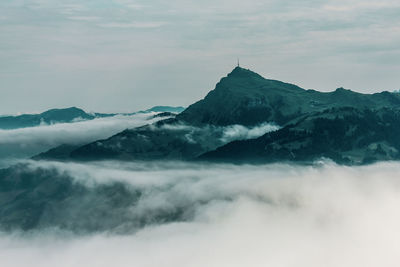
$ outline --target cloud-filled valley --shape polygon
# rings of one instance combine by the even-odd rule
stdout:
[[[41,197],[48,196],[47,203],[37,206],[42,209],[38,227],[27,232],[3,229],[0,244],[0,255],[3,266],[71,266],[126,266],[133,264],[140,266],[365,266],[398,266],[398,247],[400,215],[397,211],[400,203],[400,183],[398,179],[399,163],[382,163],[360,167],[345,167],[322,161],[312,166],[301,166],[280,164],[259,166],[219,164],[193,164],[178,162],[93,162],[89,164],[44,162],[25,162],[19,173],[39,173],[47,187],[56,186],[58,179],[72,181],[71,186],[79,188],[78,193],[68,197],[60,195],[47,195],[36,179],[37,188],[31,189],[22,183],[22,193],[34,203]],[[107,226],[96,230],[79,232],[79,228],[94,222]],[[68,220],[65,216],[75,218],[74,229],[68,229]],[[120,194],[126,201],[118,202]],[[22,174],[19,179],[31,179]],[[4,197],[5,191],[4,186],[0,196]],[[60,221],[52,220],[56,214]],[[51,180],[43,179],[50,174]]]
[[[364,95],[341,88],[331,93],[322,93],[274,80],[268,80],[249,70],[237,67],[203,99],[176,115],[169,113],[143,113],[127,116],[118,116],[0,131],[0,263],[6,267],[35,266],[189,266],[303,266],[307,267],[332,266],[399,266],[398,247],[400,215],[397,211],[400,204],[399,162],[391,161],[397,159],[400,146],[398,139],[400,116],[398,94],[385,93]],[[55,147],[64,143],[75,145],[72,150],[62,151],[66,147]],[[29,156],[54,148],[33,158]],[[234,161],[242,156],[246,161]]]
[[[93,120],[79,121],[71,123],[61,123],[9,130],[0,130],[0,158],[14,158],[29,157],[59,145],[64,144],[68,144],[79,145],[110,137],[115,134],[128,128],[133,128],[137,127],[160,120],[162,118],[152,118],[157,113],[140,113],[132,115],[117,115],[112,117],[98,118]]]
[[[400,202],[399,162],[387,162],[355,167],[341,166],[323,158],[310,165],[284,164],[242,165],[176,161],[126,161],[110,160],[83,162],[28,160],[23,157],[3,164],[8,167],[0,170],[0,256],[2,265],[9,267],[34,266],[129,266],[133,264],[140,266],[308,266],[398,266],[396,242],[400,235],[397,229],[400,219],[397,209]],[[162,119],[154,114],[137,114],[130,116],[117,116],[92,120],[1,131],[0,145],[12,147],[13,151],[22,144],[21,151],[26,153],[26,146],[42,150],[63,143],[79,144],[109,137],[127,128],[133,129]],[[183,142],[196,144],[211,138],[215,143],[222,144],[236,140],[252,139],[280,129],[275,123],[264,123],[251,127],[237,124],[225,126],[160,122],[142,127],[155,136],[168,131]]]
[[[400,267],[400,99],[399,80],[400,2],[393,0],[247,0],[162,1],[158,0],[63,0],[18,0],[0,2],[0,267],[282,267]]]
[[[219,140],[215,140],[218,146],[236,140],[241,140],[255,138],[268,132],[277,130],[279,127],[273,123],[265,123],[251,127],[247,127],[240,125],[231,125],[223,127],[211,126],[203,126],[199,127],[186,124],[156,126],[152,123],[165,119],[165,117],[158,117],[156,112],[150,113],[139,113],[132,115],[118,115],[110,117],[98,118],[91,120],[77,121],[69,123],[45,124],[39,126],[7,130],[0,130],[0,166],[7,166],[16,159],[27,158],[61,145],[84,145],[99,140],[108,138],[126,129],[133,129],[141,126],[148,125],[151,131],[178,131],[182,130],[186,133],[182,138],[186,142],[190,142],[194,143],[201,142],[208,138],[217,136]]]

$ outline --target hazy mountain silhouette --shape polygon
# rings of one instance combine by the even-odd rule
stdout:
[[[87,120],[94,119],[97,115],[87,113],[81,109],[74,107],[62,109],[52,109],[39,114],[27,114],[16,116],[12,116],[0,117],[0,129],[13,129],[37,126],[43,124],[66,123],[78,120]],[[97,114],[100,116],[103,114]]]
[[[84,120],[91,120],[96,118],[109,117],[114,116],[119,114],[124,115],[130,115],[138,113],[148,113],[152,112],[171,113],[177,114],[181,112],[186,108],[182,107],[156,106],[146,110],[130,113],[88,113],[81,109],[76,107],[72,107],[63,109],[51,109],[42,113],[38,114],[26,114],[15,116],[0,116],[0,129],[16,129],[20,128],[33,127],[45,124],[68,123]]]

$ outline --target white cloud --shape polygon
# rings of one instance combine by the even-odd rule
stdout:
[[[100,19],[99,17],[91,16],[70,16],[72,17],[68,17],[68,19],[82,21],[95,21]]]
[[[0,144],[22,144],[31,142],[35,142],[53,144],[61,142],[72,143],[80,143],[89,139],[95,139],[104,138],[128,128],[132,128],[136,127],[159,120],[160,118],[153,120],[149,120],[155,113],[124,116],[126,115],[119,115],[111,117],[101,118],[70,123],[62,123],[47,125],[45,124],[41,126],[8,130],[0,130]]]
[[[328,4],[323,6],[323,9],[330,11],[346,12],[351,11],[358,11],[363,9],[367,9],[376,10],[380,8],[391,8],[400,7],[400,5],[398,1],[336,1],[332,2]]]
[[[185,138],[187,142],[194,144],[197,143],[205,146],[204,148],[208,151],[216,149],[218,147],[235,140],[244,140],[257,138],[267,133],[280,129],[280,127],[273,123],[265,123],[252,127],[248,127],[240,125],[217,126],[213,125],[205,125],[200,127],[182,123],[176,124],[164,124],[160,126],[152,125],[149,128],[155,131],[175,131],[180,132],[176,135]]]
[[[271,123],[263,123],[263,124],[253,127],[249,128],[241,125],[233,125],[225,127],[224,127],[222,139],[223,142],[229,142],[235,140],[240,140],[253,139],[261,136],[269,132],[275,131],[280,129],[280,127],[275,124]]]
[[[143,212],[158,208],[170,209],[187,203],[195,209],[195,217],[190,221],[149,226],[134,234],[119,235],[105,234],[95,234],[83,237],[58,234],[52,231],[26,235],[3,233],[0,240],[0,255],[2,264],[9,267],[32,266],[131,266],[202,266],[300,266],[314,267],[325,266],[355,267],[399,266],[397,241],[400,237],[398,229],[400,214],[397,210],[400,203],[399,163],[384,163],[363,167],[342,167],[325,163],[319,167],[305,167],[285,165],[246,166],[155,163],[98,163],[91,165],[47,164],[42,162],[35,167],[50,168],[56,167],[61,172],[67,171],[70,175],[77,176],[85,183],[91,179],[99,183],[111,181],[123,181],[148,192],[144,194],[140,204]],[[130,212],[140,212],[133,207]]]
[[[136,10],[141,10],[147,7],[148,6],[144,3],[140,3],[140,1],[132,0],[115,0],[115,2],[129,8]]]
[[[136,22],[124,23],[113,22],[109,23],[99,24],[99,26],[109,28],[158,28],[167,24],[166,22]]]
[[[151,129],[158,131],[179,131],[180,137],[185,138],[190,143],[198,143],[205,146],[209,151],[234,140],[239,140],[256,138],[272,131],[279,129],[275,124],[267,123],[250,128],[239,125],[233,125],[220,127],[209,125],[202,127],[196,127],[185,124],[164,124],[161,126],[152,125],[153,122],[164,119],[163,117],[152,118],[156,113],[147,113],[141,114],[137,114],[128,116],[122,115],[91,120],[84,120],[78,119],[71,123],[61,123],[49,125],[44,124],[34,127],[24,128],[9,130],[0,130],[0,159],[4,162],[0,162],[0,166],[9,166],[9,160],[15,158],[25,158],[33,156],[63,144],[76,145],[82,145],[99,140],[107,138],[124,130],[129,128],[133,128],[149,124]]]
[[[85,4],[76,3],[72,3],[70,4],[62,4],[57,6],[60,12],[61,13],[67,15],[73,15],[86,10],[86,8]],[[47,7],[51,6],[48,1],[45,0],[43,6],[47,6]]]
[[[31,156],[62,144],[69,144],[74,145],[84,144],[109,137],[128,128],[134,128],[163,119],[161,118],[151,119],[157,113],[147,113],[145,114],[137,114],[128,116],[120,115],[109,117],[71,123],[62,123],[50,125],[43,125],[35,127],[15,129],[11,130],[0,130],[0,158],[21,157]]]

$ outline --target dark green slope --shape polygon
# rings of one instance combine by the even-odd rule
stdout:
[[[258,163],[286,161],[313,161],[323,157],[331,159],[338,163],[345,164],[363,164],[383,160],[400,160],[400,110],[385,108],[376,110],[349,108],[333,108],[324,111],[308,115],[300,119],[294,124],[290,124],[276,132],[268,133],[261,137],[251,140],[236,141],[223,146],[214,151],[208,152],[198,158],[204,160],[238,162],[254,162]]]
[[[44,152],[38,154],[32,157],[31,159],[36,160],[58,160],[62,161],[65,160],[69,160],[71,152],[72,152],[80,147],[80,145],[79,145],[62,144],[58,146],[50,149]]]
[[[376,94],[362,94],[341,88],[333,92],[325,93],[312,90],[305,90],[297,86],[273,80],[266,79],[252,71],[237,67],[226,77],[221,80],[216,86],[204,99],[197,102],[187,108],[187,109],[177,116],[177,118],[188,123],[197,124],[229,125],[231,124],[254,125],[267,121],[273,121],[280,125],[284,125],[293,119],[302,115],[317,111],[321,111],[328,108],[346,106],[360,108],[378,109],[384,107],[396,107],[400,106],[400,94],[392,94],[387,92]]]
[[[222,128],[210,127],[196,127],[185,125],[174,119],[169,119],[150,125],[148,125],[134,129],[129,129],[115,135],[105,140],[100,140],[81,147],[74,150],[69,154],[71,159],[78,160],[118,159],[127,160],[137,159],[141,160],[160,159],[176,159],[180,160],[189,159],[193,159],[205,152],[212,150],[224,144],[221,140],[222,134]],[[52,153],[44,153],[41,158],[49,158],[49,154],[54,158]]]

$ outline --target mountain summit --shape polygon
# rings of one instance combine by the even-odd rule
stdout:
[[[263,77],[256,73],[248,69],[240,68],[242,67],[236,66],[227,76],[227,77],[234,78],[247,78],[245,79],[254,78],[259,78],[264,79]]]
[[[329,108],[341,107],[368,108],[376,109],[386,107],[398,107],[400,104],[400,96],[386,92],[377,94],[362,94],[341,88],[333,92],[326,93],[313,90],[305,90],[295,85],[274,80],[266,79],[254,72],[238,67],[237,67],[226,77],[222,78],[216,86],[214,90],[210,91],[205,98],[191,105],[176,118],[192,124],[209,124],[225,126],[225,125],[238,124],[249,126],[256,125],[268,121],[273,121],[283,126],[292,120],[313,112],[317,112]]]

